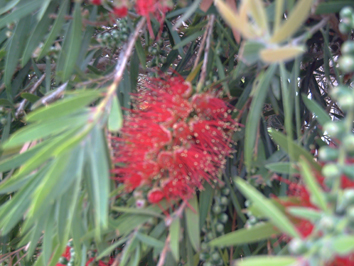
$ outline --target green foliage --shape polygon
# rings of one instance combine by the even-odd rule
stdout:
[[[137,9],[131,7],[127,18],[118,18],[112,13],[113,3],[104,0],[102,5],[93,5],[92,1],[50,0],[0,0],[0,264],[5,265],[56,265],[65,252],[67,245],[72,245],[67,265],[88,265],[89,258],[111,266],[114,260],[121,265],[291,265],[300,258],[310,265],[334,264],[339,256],[348,259],[354,252],[354,181],[353,168],[354,142],[352,131],[354,96],[352,87],[354,63],[353,42],[347,40],[354,28],[353,1],[313,1],[301,0],[173,1],[173,8],[166,15],[151,13],[148,19],[140,16]],[[240,125],[233,134],[229,144],[236,150],[230,158],[219,158],[225,165],[220,174],[203,183],[192,198],[164,201],[152,205],[141,193],[125,188],[121,176],[111,170],[121,166],[116,161],[125,116],[132,114],[128,109],[143,108],[151,103],[137,103],[140,93],[144,93],[150,77],[169,79],[176,73],[191,83],[194,93],[211,92],[228,102],[234,109],[232,116]],[[305,235],[304,231],[309,225],[315,228]]]

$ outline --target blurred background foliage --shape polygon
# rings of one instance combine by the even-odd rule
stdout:
[[[342,140],[327,125],[325,136],[323,126],[331,120],[348,120],[346,131],[352,132],[351,102],[344,103],[330,91],[337,86],[351,85],[354,68],[353,48],[347,48],[343,57],[342,44],[353,39],[351,14],[338,14],[343,8],[354,5],[351,0],[242,0],[193,0],[173,1],[173,7],[163,19],[152,16],[147,20],[132,7],[125,18],[117,18],[111,8],[120,1],[95,5],[89,1],[53,0],[0,0],[0,134],[1,138],[0,177],[0,264],[5,265],[54,265],[67,263],[63,255],[68,244],[72,247],[67,259],[71,265],[169,265],[232,265],[238,259],[250,256],[236,265],[328,265],[339,254],[346,256],[354,251],[350,228],[330,243],[314,244],[299,255],[289,250],[289,239],[303,239],[280,203],[273,199],[289,197],[289,188],[293,183],[303,185],[325,212],[328,198],[312,172],[320,174],[323,164],[318,162],[319,147],[333,145],[338,148]],[[140,198],[133,193],[125,193],[122,185],[110,178],[112,147],[110,136],[119,134],[124,114],[131,108],[131,94],[144,90],[144,82],[151,77],[158,77],[164,74],[171,75],[177,73],[192,83],[196,91],[216,91],[236,108],[234,118],[243,125],[233,135],[236,152],[228,161],[218,184],[206,184],[188,203],[182,201],[140,206]],[[333,243],[346,249],[333,251],[327,258],[322,247],[331,248]],[[345,152],[340,158],[342,167],[350,156]],[[343,194],[338,187],[327,194]],[[335,163],[339,155],[332,150]],[[335,212],[327,216],[340,218]],[[299,176],[307,176],[303,182]]]

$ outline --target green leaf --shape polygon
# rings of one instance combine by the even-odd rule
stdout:
[[[15,7],[20,1],[21,0],[14,0],[12,1],[2,8],[0,8],[0,14],[2,14],[6,13]]]
[[[144,70],[146,67],[146,58],[145,53],[143,47],[141,43],[141,40],[138,38],[135,44],[135,48],[140,62],[140,64],[143,68]]]
[[[29,93],[23,92],[22,94],[21,92],[21,97],[24,99],[28,100],[29,102],[34,103],[40,99],[41,98],[31,93]]]
[[[53,2],[50,6],[51,7],[47,8],[45,13],[43,17],[37,24],[30,36],[26,46],[23,53],[21,63],[22,67],[26,64],[31,57],[33,52],[38,46],[39,43],[41,42],[49,28],[49,27],[52,23],[53,19],[51,19],[49,15],[53,13],[57,7],[57,3]],[[51,3],[48,0],[47,3]]]
[[[259,61],[260,60],[260,56],[259,54],[261,50],[265,48],[265,46],[263,43],[255,41],[244,41],[241,47],[240,55],[243,62],[248,65],[251,65]]]
[[[210,210],[211,205],[212,203],[214,190],[213,189],[209,183],[206,183],[204,186],[204,190],[200,192],[199,202],[200,222],[200,228],[202,228],[203,227],[207,216]]]
[[[316,9],[315,13],[316,15],[329,14],[337,13],[343,8],[347,6],[350,6],[354,8],[354,2],[351,0],[346,0],[340,1],[342,0],[331,0],[333,1],[321,2],[319,3]]]
[[[26,117],[26,121],[29,122],[39,121],[52,120],[75,112],[84,107],[95,100],[100,96],[100,92],[91,90],[92,91],[81,91],[79,95],[62,100],[54,103],[48,106],[43,107],[31,113]]]
[[[286,256],[276,256],[278,257],[270,256],[254,256],[256,257],[244,258],[241,260],[237,260],[231,265],[236,266],[292,266],[297,262],[298,258],[294,257]]]
[[[47,214],[47,220],[46,224],[44,228],[43,245],[43,261],[44,259],[46,265],[48,265],[48,263],[52,254],[52,239],[54,235],[54,226],[55,222],[54,211],[54,207],[53,210]]]
[[[301,171],[302,176],[307,189],[309,190],[311,197],[311,202],[312,202],[324,211],[328,210],[327,206],[325,194],[323,192],[319,184],[316,179],[312,173],[311,169],[306,161],[303,157],[300,157],[300,161]]]
[[[316,115],[318,121],[322,126],[326,123],[331,121],[331,119],[327,112],[316,102],[312,100],[308,99],[307,95],[303,94],[302,95],[302,99],[304,102],[307,108],[315,115]]]
[[[190,5],[186,11],[179,19],[174,26],[174,30],[181,26],[183,22],[188,20],[191,16],[198,8],[201,1],[202,0],[197,0],[193,2],[194,3]]]
[[[90,187],[92,195],[92,202],[94,207],[95,213],[95,222],[98,229],[103,228],[107,228],[108,224],[108,201],[110,181],[108,158],[106,150],[106,144],[104,141],[104,136],[101,129],[97,125],[92,131],[90,135],[90,142],[87,144],[88,162],[90,170],[90,176],[88,182],[90,183]],[[96,237],[100,238],[101,236],[97,234]]]
[[[310,208],[302,207],[288,207],[287,210],[290,214],[297,217],[315,222],[323,216],[323,212]]]
[[[41,49],[41,51],[38,57],[38,59],[40,59],[47,54],[48,51],[57,37],[59,33],[62,29],[62,26],[65,20],[65,17],[64,17],[68,10],[69,5],[69,1],[67,0],[63,0],[62,2],[61,0],[61,5],[56,19],[55,20],[54,24],[52,27],[51,31]]]
[[[257,83],[254,84],[253,95],[253,99],[250,107],[250,111],[248,115],[246,124],[245,133],[245,145],[244,149],[245,157],[245,163],[247,167],[248,171],[250,171],[252,164],[252,158],[254,153],[254,149],[255,145],[257,132],[263,106],[269,87],[271,81],[276,69],[276,65],[274,64],[267,69],[265,73],[260,74],[260,77]]]
[[[215,246],[219,247],[226,246],[232,246],[250,243],[256,242],[270,238],[281,233],[279,230],[275,228],[273,224],[266,222],[268,223],[264,223],[257,225],[253,226],[250,228],[243,228],[227,234],[214,239],[209,242],[209,245],[214,247]]]
[[[1,98],[0,101],[0,106],[4,106],[11,107],[13,110],[14,107],[12,103],[6,99]]]
[[[353,252],[354,250],[354,236],[348,235],[340,235],[331,240],[331,249],[338,254],[342,256],[347,255]]]
[[[273,163],[265,165],[266,168],[271,171],[276,173],[283,174],[289,174],[290,170],[289,172],[290,168],[292,171],[292,173],[298,173],[298,170],[296,169],[294,164],[289,162],[281,162],[277,163]]]
[[[200,243],[200,238],[199,217],[199,213],[197,197],[195,195],[189,202],[190,206],[194,209],[193,210],[189,207],[188,206],[185,210],[186,221],[187,233],[191,243],[195,251],[197,252],[199,251]]]
[[[108,247],[99,253],[96,258],[98,260],[104,257],[109,255],[118,247],[122,245],[130,239],[127,237],[123,238],[122,238],[108,246]]]
[[[283,232],[290,236],[295,237],[301,237],[297,231],[290,221],[285,215],[285,214],[278,209],[273,203],[257,190],[252,186],[242,179],[239,178],[236,182],[237,186],[244,195],[247,198],[252,201],[254,205],[258,210],[260,212],[266,217],[278,228]]]
[[[117,132],[122,128],[123,122],[123,115],[121,109],[120,104],[117,97],[115,96],[113,96],[111,108],[108,119],[108,128],[110,132]]]
[[[163,242],[152,237],[138,232],[136,235],[136,237],[144,243],[148,245],[162,250],[164,246],[164,244]]]
[[[291,150],[293,151],[294,158],[292,158],[296,161],[300,161],[299,160],[302,155],[311,165],[315,170],[319,171],[321,170],[321,166],[313,159],[313,155],[301,146],[296,143],[294,142],[296,141],[288,142],[287,138],[284,134],[273,129],[270,129],[269,132],[272,137],[277,144],[288,153],[290,149]]]
[[[6,15],[1,18],[0,21],[0,28],[2,28],[8,24],[13,23],[11,22],[17,21],[21,19],[31,13],[42,5],[42,0],[22,0],[17,6],[16,4],[16,8]],[[4,10],[9,10],[10,4],[7,6],[2,10],[0,10],[1,11],[5,13],[8,12]],[[17,1],[14,2],[17,4]],[[0,14],[4,14],[2,13],[0,13]]]
[[[129,213],[133,214],[146,215],[152,216],[160,218],[164,218],[164,216],[159,213],[156,212],[146,208],[147,209],[141,209],[133,208],[123,207],[113,206],[112,209],[113,210],[117,212]]]
[[[87,123],[88,116],[84,115],[69,117],[41,122],[31,125],[24,127],[11,136],[11,137],[3,146],[4,149],[7,149],[22,145],[27,142],[41,139],[49,136],[53,134],[56,135],[60,134],[63,131],[70,127],[74,127],[78,128]]]
[[[56,72],[57,76],[60,77],[60,81],[67,81],[70,77],[75,67],[77,59],[80,53],[80,49],[82,41],[82,28],[81,7],[81,3],[76,1],[75,5],[72,24],[70,24],[70,28],[65,39],[64,39],[61,52],[58,60]]]
[[[177,49],[182,48],[186,45],[195,40],[202,35],[203,35],[203,31],[200,31],[196,32],[186,37],[173,47],[173,49]]]
[[[25,44],[25,41],[28,35],[28,27],[30,23],[31,16],[27,16],[19,21],[14,31],[9,44],[7,47],[7,51],[5,63],[4,76],[4,82],[8,90],[8,95],[12,95],[12,92],[9,92],[13,75],[15,73],[19,58],[20,58],[23,48]],[[12,12],[16,14],[16,11]],[[0,26],[1,24],[1,18],[0,20]]]
[[[175,260],[176,261],[178,262],[180,257],[179,252],[179,243],[181,231],[180,230],[180,220],[177,216],[172,222],[169,229],[170,233],[170,249]]]

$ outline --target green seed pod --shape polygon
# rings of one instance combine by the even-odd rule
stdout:
[[[216,204],[215,204],[212,209],[215,214],[217,214],[221,213],[222,210],[220,206]]]
[[[344,7],[340,12],[340,18],[342,19],[347,18],[351,18],[353,16],[353,12],[354,13],[352,8],[350,7]]]
[[[339,31],[343,34],[348,34],[351,30],[352,29],[351,25],[346,24],[344,23],[340,23],[339,26]]]
[[[158,54],[158,50],[155,48],[153,48],[151,52],[152,55],[157,55]]]
[[[307,250],[305,242],[302,240],[297,238],[293,238],[295,239],[292,239],[288,246],[289,250],[290,253],[296,255],[304,254]]]
[[[163,63],[163,64],[167,62],[167,58],[166,57],[162,57],[161,59],[161,63]]]
[[[225,224],[228,220],[228,215],[224,213],[223,213],[219,215],[218,218],[218,219],[220,222]]]
[[[347,86],[341,85],[334,87],[330,90],[330,94],[332,98],[336,100],[341,97],[343,96],[352,95],[353,92],[352,89]]]
[[[337,159],[339,155],[339,153],[338,149],[332,148],[328,146],[324,146],[319,149],[319,159],[322,161],[332,161]]]
[[[214,252],[211,256],[211,257],[213,261],[218,261],[220,259],[220,255],[219,252]]]
[[[330,121],[332,122],[328,122],[324,125],[323,130],[327,132],[330,137],[337,138],[341,137],[345,132],[346,130],[345,126],[343,122],[343,121],[334,122]]]
[[[230,193],[230,189],[229,188],[226,188],[222,189],[221,193],[225,196],[228,196]]]
[[[220,204],[223,205],[227,205],[228,203],[228,198],[224,196],[223,195],[220,199]]]
[[[345,42],[344,42],[341,48],[341,51],[343,55],[354,55],[354,41],[347,41]]]
[[[224,231],[224,225],[221,223],[217,223],[215,229],[216,227],[216,231],[220,233],[223,233]]]
[[[122,34],[121,37],[122,42],[123,41],[127,41],[129,36],[127,35],[129,34]]]
[[[321,218],[319,222],[319,226],[323,231],[328,232],[332,232],[335,226],[335,223],[333,217],[327,216],[325,216]]]
[[[201,251],[205,252],[209,251],[209,245],[208,247],[207,243],[203,242],[202,244],[201,242]]]
[[[348,153],[354,153],[354,135],[350,134],[351,135],[348,135],[344,137],[342,142],[343,146]]]
[[[352,204],[354,204],[354,189],[345,189],[343,193],[342,201],[343,201],[344,206],[348,206]]]
[[[7,119],[3,117],[3,118],[0,119],[0,123],[3,125],[6,125],[8,121],[7,120]]]
[[[344,175],[348,177],[349,179],[354,180],[354,165],[344,165],[346,166],[342,167],[342,171]]]
[[[354,99],[353,95],[346,95],[348,96],[343,96],[339,97],[338,101],[338,105],[339,104],[343,111],[348,111],[352,109],[353,109],[354,105]]]
[[[60,264],[67,265],[69,261],[64,257],[60,257],[59,262]]]
[[[332,180],[336,178],[339,178],[341,174],[341,169],[335,164],[333,163],[325,165],[322,169],[322,173],[325,178],[328,179]]]
[[[349,55],[344,55],[338,60],[339,66],[340,69],[345,73],[349,73],[354,71],[354,57]]]
[[[212,232],[209,232],[206,237],[207,237],[207,238],[209,241],[215,238],[214,237],[214,236]]]
[[[207,253],[200,253],[199,257],[201,259],[199,260],[205,261],[209,259],[210,255]]]

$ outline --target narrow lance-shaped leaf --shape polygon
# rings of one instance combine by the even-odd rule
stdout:
[[[194,250],[198,252],[200,244],[200,236],[199,219],[200,219],[199,215],[199,211],[197,198],[195,195],[189,202],[189,203],[193,209],[192,209],[188,207],[185,209],[186,221],[187,233]]]
[[[305,159],[302,157],[300,160],[301,171],[304,182],[311,195],[311,201],[320,208],[325,211],[327,210],[327,207],[325,195],[321,189],[321,188],[316,179],[313,175],[311,171],[311,169]]]
[[[252,202],[258,210],[258,211],[262,213],[264,217],[266,217],[277,227],[282,231],[288,235],[294,237],[301,237],[297,231],[290,221],[283,212],[278,209],[273,203],[262,194],[258,191],[252,186],[242,179],[237,179],[236,184],[240,190],[248,199],[252,201]]]
[[[220,246],[218,247],[227,246],[231,246],[244,244],[251,243],[270,238],[280,233],[279,229],[276,229],[274,225],[270,223],[265,223],[254,226],[250,228],[245,228],[239,229],[235,231],[224,235],[210,241],[209,244],[211,246]]]

